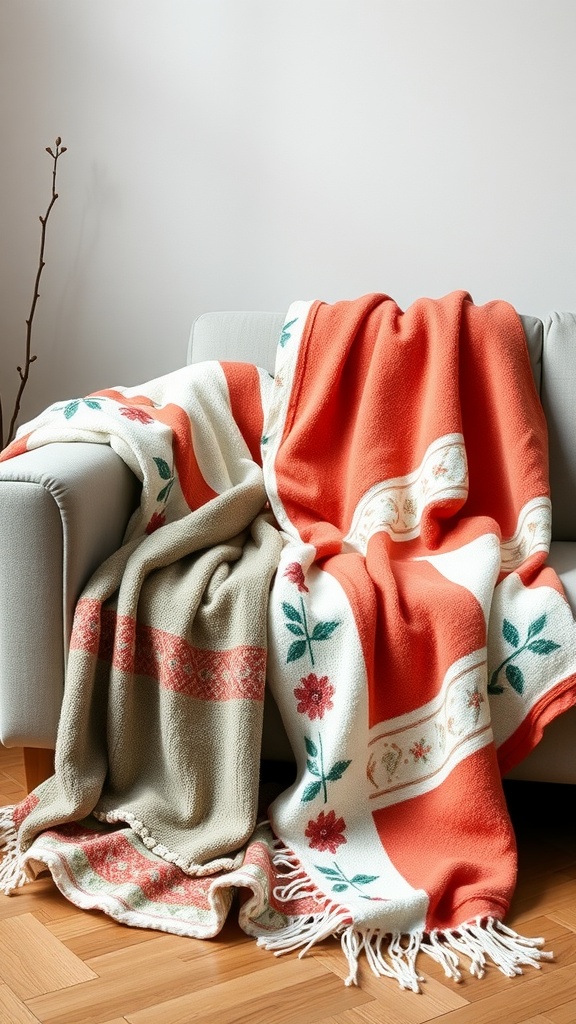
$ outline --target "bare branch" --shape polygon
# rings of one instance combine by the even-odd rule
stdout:
[[[53,163],[52,174],[52,187],[51,198],[44,217],[40,216],[41,231],[39,259],[34,286],[33,296],[29,315],[26,321],[25,359],[24,368],[17,366],[17,372],[20,378],[20,383],[16,397],[6,440],[4,441],[3,431],[2,404],[0,399],[0,450],[12,441],[14,436],[24,390],[28,381],[31,364],[36,361],[37,356],[31,354],[32,331],[37,302],[40,296],[39,289],[40,280],[45,264],[44,256],[46,239],[46,229],[49,216],[58,197],[56,186],[57,167],[60,156],[67,151],[67,147],[61,146],[61,138],[57,137],[55,144],[55,153],[51,147],[46,147],[46,151],[52,158]]]

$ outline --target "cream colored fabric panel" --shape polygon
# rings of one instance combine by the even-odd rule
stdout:
[[[509,777],[516,779],[576,784],[576,708],[573,708],[556,719],[546,729],[543,739],[530,756],[513,770]],[[560,578],[573,613],[576,615],[576,544],[571,542],[552,542],[548,562]]]

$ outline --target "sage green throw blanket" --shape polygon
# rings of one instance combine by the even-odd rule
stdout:
[[[35,440],[89,440],[114,446],[142,479],[142,499],[128,530],[126,543],[101,566],[82,594],[75,613],[57,747],[55,775],[36,790],[16,815],[20,859],[43,829],[91,818],[111,824],[126,823],[147,849],[193,876],[236,867],[256,822],[266,657],[266,611],[271,579],[278,562],[282,539],[264,509],[266,498],[262,474],[232,413],[230,393],[234,384],[260,404],[259,374],[253,367],[237,368],[229,383],[219,363],[181,371],[145,386],[146,395],[133,389],[98,394],[48,410],[32,427]],[[34,861],[19,869],[34,873]],[[4,875],[15,866],[5,861]]]

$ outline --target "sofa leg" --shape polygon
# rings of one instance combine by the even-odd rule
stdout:
[[[33,748],[25,747],[23,748],[25,775],[27,793],[29,793],[41,783],[54,774],[54,751],[41,748]]]

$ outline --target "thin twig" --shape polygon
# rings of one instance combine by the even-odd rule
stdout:
[[[18,365],[17,370],[20,378],[20,382],[10,423],[6,444],[10,443],[14,437],[17,418],[19,414],[22,397],[28,380],[32,363],[36,361],[37,356],[32,354],[32,331],[34,317],[38,300],[40,296],[39,289],[40,280],[45,264],[44,258],[47,222],[53,207],[58,197],[56,186],[57,165],[60,157],[68,148],[61,145],[61,138],[57,137],[55,141],[55,152],[50,146],[45,149],[53,159],[51,199],[44,217],[40,216],[41,230],[39,261],[35,280],[33,297],[29,315],[26,321],[26,336],[24,368]],[[4,447],[2,411],[1,400],[0,403],[0,448]]]

